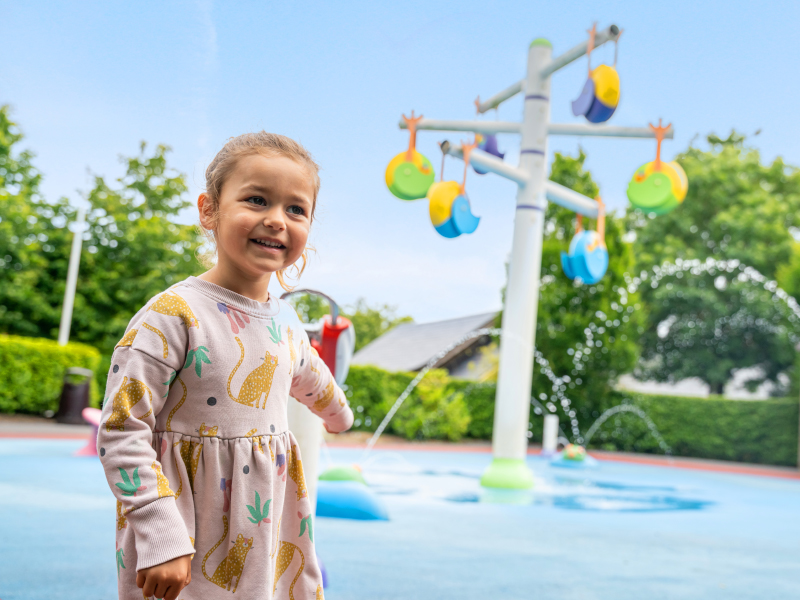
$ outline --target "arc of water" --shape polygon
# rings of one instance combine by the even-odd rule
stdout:
[[[713,269],[730,273],[738,270],[737,280],[762,284],[763,288],[782,301],[792,312],[794,317],[800,320],[800,304],[789,294],[780,288],[774,280],[770,280],[755,269],[746,265],[735,259],[727,260],[718,260],[709,258],[704,261],[697,259],[688,260],[678,259],[674,262],[666,261],[650,270],[653,276],[650,280],[654,288],[664,277],[688,271],[698,275],[704,273],[714,274]],[[399,408],[428,371],[442,358],[455,348],[470,339],[484,335],[501,335],[501,330],[497,328],[485,328],[467,334],[434,356],[409,384],[396,401],[368,442],[362,456],[367,456]],[[545,357],[535,349],[535,357],[543,372],[553,384],[553,389],[567,415],[572,403],[563,392],[564,378],[556,376]],[[644,271],[638,276],[623,274],[628,287],[618,286],[615,290],[620,296],[623,307],[627,302],[627,294],[636,292],[639,286],[649,278],[648,271]],[[600,419],[593,424],[586,436],[581,436],[577,419],[570,416],[573,434],[577,442],[587,444],[590,437],[589,432],[594,435]],[[587,348],[593,346],[593,330],[597,329],[596,323],[592,322],[584,330]],[[580,347],[581,357],[573,350],[573,363],[577,364],[586,353]],[[541,288],[556,279],[546,275],[541,282]],[[620,411],[636,412],[631,409],[620,409]],[[608,320],[604,313],[598,318]],[[658,432],[653,423],[651,431]],[[647,422],[650,418],[642,411]],[[649,420],[648,428],[652,424]],[[617,312],[621,312],[618,306]]]
[[[675,275],[679,272],[690,272],[695,275],[706,273],[713,275],[715,271],[730,273],[738,272],[735,278],[742,282],[755,283],[760,284],[766,291],[771,293],[788,307],[795,318],[800,319],[800,306],[793,296],[778,286],[777,282],[768,278],[752,267],[745,265],[736,259],[722,260],[708,258],[703,261],[696,259],[687,260],[677,259],[673,262],[665,261],[660,265],[653,267],[650,272],[644,271],[638,276],[632,276],[626,273],[625,278],[628,285],[628,292],[633,293],[645,282],[649,280],[652,287],[657,287],[661,280],[668,276]],[[651,272],[654,277],[649,277]]]
[[[634,405],[628,404],[620,404],[605,411],[592,425],[584,437],[585,441],[585,446],[588,446],[592,438],[597,431],[607,419],[616,414],[623,412],[629,412],[635,414],[644,420],[650,432],[667,455],[671,455],[671,449],[661,435],[653,422],[645,412],[640,408]]]
[[[427,364],[422,368],[397,399],[368,442],[362,454],[362,461],[366,458],[385,429],[388,424],[407,398],[429,370],[433,368],[435,364],[453,350],[469,340],[486,335],[500,335],[502,330],[498,328],[482,328],[466,334],[442,350],[429,360]]]
[[[627,294],[635,293],[642,284],[648,281],[654,289],[666,277],[689,271],[696,276],[705,273],[714,275],[716,271],[732,274],[737,271],[736,280],[743,282],[758,284],[787,306],[791,312],[790,321],[800,321],[800,304],[787,292],[778,286],[777,282],[766,277],[756,269],[742,263],[738,259],[720,260],[708,258],[704,260],[700,259],[665,261],[660,265],[652,267],[650,271],[642,271],[638,277],[625,272],[626,286],[619,285],[613,289],[620,296],[620,305],[612,304],[612,309],[621,314],[624,321],[625,307],[628,303]],[[584,330],[586,338],[585,347],[592,349],[595,344],[593,337],[599,326],[593,320]],[[586,359],[587,352],[584,347],[572,348],[573,363],[577,369],[580,362]],[[553,275],[544,275],[540,283],[540,289],[557,280]],[[608,324],[609,317],[603,313],[597,313],[598,319]],[[580,444],[580,438],[573,425],[573,433]],[[800,339],[797,335],[789,332],[792,339]]]
[[[576,416],[570,415],[571,401],[564,392],[566,387],[564,378],[556,376],[547,360],[539,350],[534,350],[534,356],[535,360],[540,367],[541,372],[550,380],[553,385],[552,389],[564,411],[570,419],[573,435],[580,444],[582,440],[579,429],[579,424]]]
[[[552,412],[540,403],[536,398],[532,396],[531,399],[531,403],[542,411],[543,414],[547,412]],[[558,430],[560,434],[560,438],[568,439],[561,426],[559,422]]]

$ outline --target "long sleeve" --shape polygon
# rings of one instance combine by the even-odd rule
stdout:
[[[336,383],[329,369],[316,352],[310,345],[306,332],[301,327],[298,333],[299,340],[296,358],[294,362],[294,373],[290,394],[299,401],[309,407],[311,411],[323,419],[331,432],[344,432],[352,426],[354,418],[353,413],[348,404],[344,393]]]
[[[118,509],[133,529],[138,558],[137,571],[195,552],[186,527],[180,516],[173,492],[163,472],[159,460],[162,450],[153,448],[153,433],[157,416],[165,404],[170,385],[186,358],[189,336],[187,327],[198,327],[188,306],[177,294],[167,291],[140,311],[131,321],[125,335],[115,348],[112,358],[98,439],[98,451],[111,489],[118,501]]]

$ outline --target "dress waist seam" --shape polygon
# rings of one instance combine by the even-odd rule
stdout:
[[[185,437],[200,439],[215,439],[226,440],[249,439],[269,437],[276,437],[291,431],[289,429],[271,433],[235,436],[228,436],[226,437],[213,435],[211,436],[202,436],[195,434],[191,434],[179,431],[173,430],[168,431],[164,430],[153,430],[153,434],[160,434],[169,433],[178,434]]]

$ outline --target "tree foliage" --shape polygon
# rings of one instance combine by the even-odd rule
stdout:
[[[542,279],[539,302],[536,337],[536,347],[548,362],[554,375],[563,379],[560,396],[541,364],[535,365],[532,391],[535,397],[551,409],[556,408],[562,415],[562,421],[573,422],[573,436],[577,428],[584,431],[604,407],[618,377],[634,368],[638,357],[638,339],[643,321],[642,307],[637,294],[628,293],[624,275],[634,266],[631,244],[625,241],[625,220],[608,213],[606,219],[606,242],[610,258],[608,272],[598,284],[590,285],[568,279],[561,268],[561,252],[566,250],[575,232],[576,222],[574,213],[551,202],[546,211],[542,263]],[[556,153],[551,169],[550,179],[589,197],[597,197],[599,190],[589,172],[584,169],[585,154],[581,150],[576,158]],[[593,224],[585,222],[585,228],[593,228]]]
[[[726,139],[708,136],[709,151],[691,147],[677,158],[689,178],[689,190],[684,203],[668,215],[656,216],[632,211],[629,223],[635,231],[636,273],[651,273],[658,265],[683,260],[736,260],[755,269],[769,279],[782,278],[796,295],[800,278],[797,245],[791,233],[800,227],[800,172],[778,158],[769,164],[763,163],[757,150],[746,147],[744,138],[734,132]],[[654,286],[650,274],[642,285],[642,294],[648,309],[648,321],[642,340],[642,361],[636,371],[637,377],[669,382],[696,376],[710,385],[712,392],[721,393],[735,370],[758,365],[760,372],[747,383],[752,388],[765,381],[776,383],[775,393],[783,392],[777,376],[793,365],[795,339],[790,311],[770,292],[739,277],[740,270],[697,270],[672,274]]]
[[[340,307],[341,314],[352,322],[356,333],[356,343],[355,350],[357,351],[401,323],[412,322],[412,318],[408,316],[398,317],[396,313],[396,308],[387,304],[370,306],[364,298],[359,298],[354,304]],[[318,320],[330,312],[327,301],[320,297],[312,294],[300,294],[289,299],[294,307],[303,322],[309,323]]]
[[[150,153],[143,142],[138,157],[122,158],[126,174],[111,184],[97,175],[86,198],[90,206],[87,213],[70,339],[94,345],[107,357],[123,334],[128,321],[150,298],[173,283],[203,270],[195,256],[201,239],[193,226],[176,224],[173,220],[180,210],[190,205],[185,199],[186,185],[182,175],[171,170],[167,164],[168,147],[158,146]],[[23,138],[9,117],[7,106],[0,109],[0,332],[53,339],[57,336],[73,234],[67,226],[76,220],[76,209],[63,197],[54,202],[46,202],[39,192],[40,175],[31,164],[32,153],[16,149]]]

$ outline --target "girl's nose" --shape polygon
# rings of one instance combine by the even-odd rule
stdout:
[[[281,231],[286,228],[282,210],[280,207],[274,207],[268,211],[265,215],[263,223],[266,227]]]

